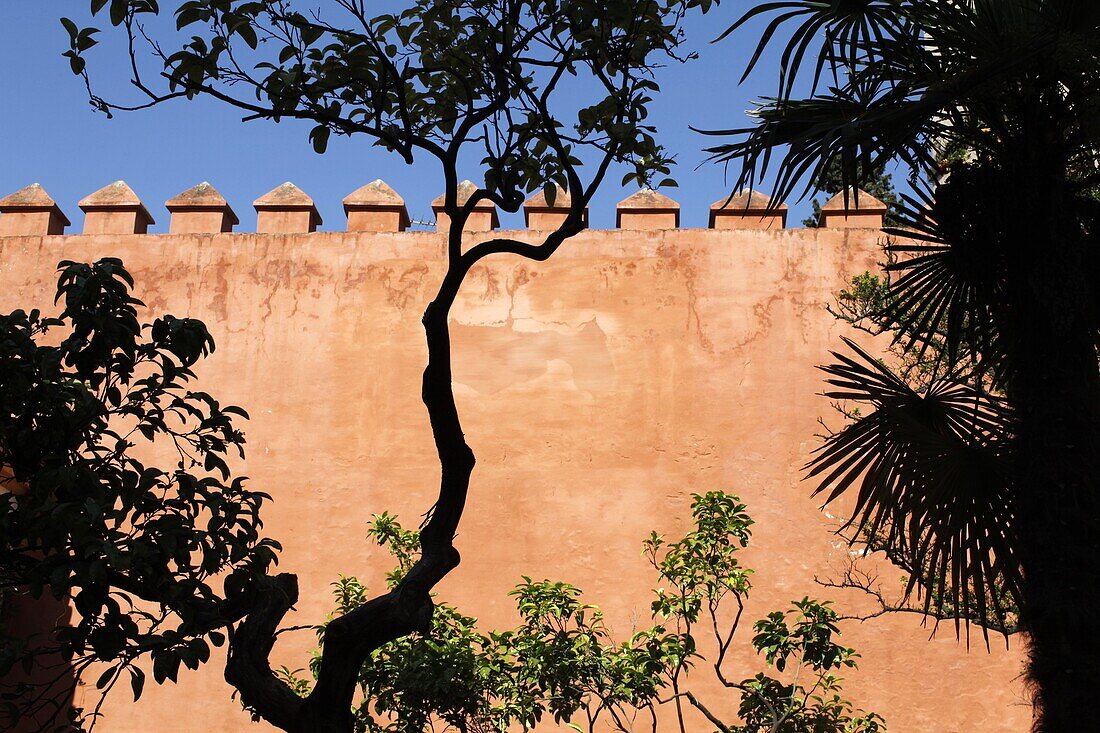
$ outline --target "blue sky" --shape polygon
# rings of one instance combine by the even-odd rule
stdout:
[[[146,111],[119,114],[110,120],[90,109],[80,78],[73,76],[61,54],[67,47],[67,36],[57,19],[66,14],[81,23],[87,20],[89,0],[1,0],[0,5],[0,87],[5,107],[0,122],[3,143],[0,196],[40,181],[73,221],[71,232],[79,232],[82,220],[76,201],[118,178],[129,182],[157,220],[152,232],[166,231],[168,218],[162,202],[198,182],[208,180],[230,201],[241,220],[238,231],[251,231],[256,223],[251,201],[286,180],[293,181],[314,198],[324,219],[323,230],[342,230],[345,223],[340,201],[348,192],[376,178],[383,178],[403,196],[414,219],[431,219],[430,200],[441,192],[441,180],[431,160],[411,167],[362,138],[334,138],[326,155],[315,155],[307,139],[309,124],[294,121],[242,123],[240,113],[213,101],[179,101]],[[687,129],[736,127],[746,124],[751,101],[774,90],[777,68],[774,58],[766,58],[746,85],[736,85],[756,39],[753,26],[718,44],[708,44],[747,4],[728,1],[704,18],[695,18],[688,26],[690,44],[701,52],[700,60],[684,65],[674,64],[658,71],[662,91],[654,104],[652,118],[666,147],[678,155],[674,175],[681,187],[664,191],[681,203],[681,226],[706,227],[708,205],[728,192],[738,172],[705,162],[701,148],[713,141]],[[92,49],[93,79],[104,96],[136,98],[127,87],[127,71],[118,52],[124,37],[106,31],[101,37],[110,48]],[[615,203],[635,190],[617,185],[624,171],[617,171],[597,195],[591,210],[593,227],[613,228]],[[809,202],[792,202],[788,225],[796,227],[809,210]],[[501,216],[503,227],[522,227],[522,214]],[[476,163],[460,173],[479,181]],[[166,10],[175,2],[161,0]]]

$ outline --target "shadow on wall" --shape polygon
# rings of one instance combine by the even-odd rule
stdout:
[[[5,706],[0,705],[0,730],[16,733],[34,733],[38,731],[51,730],[68,722],[68,714],[74,702],[75,681],[74,672],[67,657],[57,654],[38,656],[29,672],[18,663],[10,674],[0,679],[0,691],[19,695],[30,694],[25,690],[33,688],[40,698],[31,717],[22,719],[18,725],[13,725]],[[55,628],[68,626],[73,613],[67,604],[54,598],[47,591],[37,600],[25,592],[15,590],[0,597],[0,621],[7,629],[16,630],[19,639],[35,646],[42,645]]]

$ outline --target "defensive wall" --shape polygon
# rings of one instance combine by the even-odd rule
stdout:
[[[464,561],[438,590],[489,629],[515,620],[507,591],[524,575],[564,580],[582,587],[621,637],[646,624],[655,577],[639,553],[650,530],[674,534],[687,528],[691,493],[721,488],[741,495],[757,523],[745,561],[757,571],[730,677],[749,677],[760,667],[749,646],[751,621],[806,595],[834,598],[843,613],[866,613],[876,608],[863,594],[827,590],[814,583],[844,569],[853,551],[834,534],[843,506],[821,512],[799,470],[820,441],[818,418],[837,424],[816,369],[851,331],[825,310],[849,277],[877,266],[884,208],[868,196],[828,202],[822,229],[785,229],[786,210],[753,193],[715,202],[708,229],[679,229],[679,205],[661,194],[642,191],[619,204],[615,230],[585,230],[543,264],[502,255],[471,272],[453,315],[455,393],[469,442],[479,459],[457,544]],[[202,389],[250,411],[248,460],[237,469],[275,498],[265,517],[267,532],[285,545],[280,568],[300,574],[302,598],[288,624],[316,624],[333,608],[328,585],[340,574],[354,574],[380,589],[388,558],[363,538],[369,515],[388,509],[412,526],[433,500],[438,469],[419,389],[425,353],[419,319],[444,270],[444,238],[438,232],[412,230],[402,198],[378,180],[346,198],[347,232],[317,232],[320,216],[309,197],[289,183],[257,200],[258,232],[233,233],[237,218],[229,204],[206,183],[168,201],[169,234],[147,234],[153,215],[121,181],[82,200],[84,234],[64,235],[69,220],[43,189],[33,186],[0,200],[0,310],[37,307],[51,313],[56,262],[119,256],[135,276],[150,319],[164,312],[205,320],[219,347],[199,368]],[[857,705],[883,714],[892,733],[1027,731],[1031,715],[1020,682],[1020,641],[958,642],[949,623],[934,636],[915,614],[844,623],[842,641],[861,652],[860,670],[845,674],[847,694]],[[149,687],[136,706],[123,689],[109,702],[98,730],[107,732],[267,730],[248,721],[222,679],[218,657],[196,673],[182,673],[178,686]],[[524,208],[529,229],[506,233],[522,240],[557,225],[565,202],[537,196]],[[315,637],[305,631],[283,635],[272,661],[305,668]],[[733,703],[702,666],[690,677],[715,708],[728,711]],[[496,212],[482,205],[469,226],[486,233],[495,227]],[[872,558],[887,589],[900,590],[900,571]],[[692,718],[691,730],[712,730],[702,718]]]

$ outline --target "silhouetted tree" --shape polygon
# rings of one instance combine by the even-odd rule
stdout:
[[[115,104],[95,94],[83,55],[96,44],[96,32],[65,19],[72,45],[67,54],[74,71],[86,81],[93,106],[105,112],[148,107],[179,98],[211,97],[244,111],[249,119],[309,121],[314,149],[323,152],[331,135],[361,135],[410,162],[423,155],[438,161],[445,192],[443,210],[448,217],[446,273],[423,318],[428,354],[422,392],[441,466],[438,498],[420,532],[421,554],[393,588],[328,623],[317,683],[306,698],[299,697],[273,673],[267,660],[278,625],[299,595],[294,575],[274,576],[231,637],[226,677],[253,713],[285,731],[352,731],[352,700],[363,661],[381,645],[431,625],[431,589],[460,562],[453,543],[476,459],[464,438],[451,386],[449,313],[467,273],[484,258],[505,253],[543,262],[584,226],[584,210],[613,164],[631,166],[626,178],[647,186],[671,165],[646,121],[648,106],[658,89],[650,71],[660,60],[676,57],[685,12],[709,9],[712,0],[585,0],[567,3],[512,0],[415,1],[399,12],[371,15],[364,0],[331,0],[321,3],[280,0],[191,0],[173,3],[177,26],[190,36],[176,47],[141,22],[161,11],[153,0],[90,0],[92,15],[104,14],[125,35],[133,67],[133,85],[144,97],[132,104]],[[569,193],[569,214],[557,229],[534,242],[463,233],[472,208],[488,200],[508,212],[518,211],[527,194],[545,186],[551,203],[559,189]],[[464,200],[459,200],[459,155],[471,148],[483,154],[484,182]],[[150,51],[162,62],[150,79],[138,57]]]
[[[924,193],[906,201],[891,270],[900,274],[880,312],[888,328],[918,355],[936,354],[922,383],[914,385],[859,349],[826,368],[834,398],[873,407],[827,441],[810,465],[828,501],[856,488],[855,526],[886,541],[932,581],[928,603],[948,604],[957,616],[1002,622],[1003,596],[1016,608],[1029,645],[1028,679],[1033,688],[1036,732],[1076,732],[1092,727],[1091,694],[1100,683],[1100,644],[1092,611],[1100,601],[1100,375],[1097,362],[1100,209],[1093,193],[1100,180],[1100,5],[1084,0],[979,0],[940,2],[861,0],[827,3],[785,0],[756,4],[732,29],[753,17],[771,15],[772,30],[795,23],[785,45],[779,93],[760,108],[756,126],[718,132],[739,137],[712,150],[717,158],[742,162],[744,183],[751,183],[779,148],[776,189],[781,195],[839,162],[844,183],[858,183],[858,174],[898,159],[924,179]],[[800,98],[792,91],[807,58],[813,71],[811,96]]]
[[[138,697],[146,679],[139,662],[151,661],[154,681],[175,680],[180,666],[196,669],[252,605],[280,546],[260,536],[260,509],[267,495],[246,489],[241,478],[231,478],[226,457],[243,453],[244,438],[234,422],[246,413],[194,388],[192,366],[215,348],[202,322],[167,315],[141,326],[132,280],[119,260],[103,259],[91,265],[61,262],[57,295],[64,307],[57,319],[19,310],[0,317],[0,592],[6,596],[5,611],[34,599],[37,614],[71,603],[80,617],[55,629],[53,618],[43,619],[40,635],[16,637],[6,622],[0,631],[0,677],[5,678],[0,720],[6,728],[52,730],[68,713],[76,683],[94,662],[103,662],[94,686],[105,693],[125,679]],[[173,468],[161,468],[134,458],[133,447],[153,443],[179,457]]]

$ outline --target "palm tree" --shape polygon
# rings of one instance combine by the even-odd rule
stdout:
[[[776,202],[839,163],[847,185],[859,184],[857,173],[897,160],[911,169],[919,195],[907,198],[892,271],[898,273],[880,316],[904,345],[935,357],[933,375],[916,386],[857,348],[826,368],[834,397],[873,407],[826,441],[808,467],[828,502],[850,490],[857,495],[852,525],[866,535],[884,538],[894,554],[926,572],[917,589],[929,603],[963,618],[994,623],[1004,600],[1016,605],[1029,649],[1027,677],[1033,690],[1036,733],[1078,732],[1095,727],[1092,696],[1100,686],[1100,638],[1094,618],[1100,606],[1100,375],[1097,360],[1100,284],[1100,3],[1089,0],[786,0],[757,3],[726,34],[763,15],[769,22],[745,73],[752,72],[770,42],[786,31],[778,93],[760,104],[753,127],[709,132],[733,139],[709,150],[718,160],[741,162],[741,186],[774,172]],[[811,90],[805,98],[793,92],[801,79]]]

